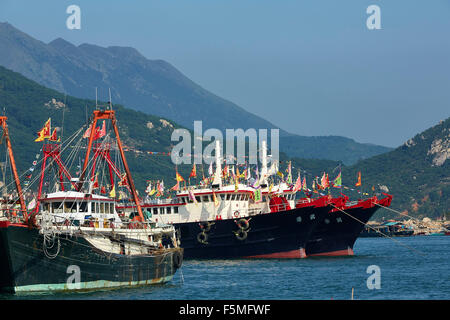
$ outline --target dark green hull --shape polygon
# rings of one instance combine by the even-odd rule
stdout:
[[[44,237],[37,229],[13,224],[3,221],[0,225],[0,287],[1,291],[18,292],[49,291],[82,290],[147,285],[170,281],[181,264],[184,249],[179,248],[163,249],[147,254],[135,255],[117,254],[103,251],[94,247],[82,236],[61,235],[56,238],[51,249],[48,245],[45,252],[43,247]]]

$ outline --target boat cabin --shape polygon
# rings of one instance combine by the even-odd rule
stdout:
[[[47,194],[44,198],[40,199],[40,212],[43,214],[50,214],[54,222],[74,225],[79,226],[91,226],[99,228],[108,228],[113,226],[118,227],[121,225],[121,220],[115,209],[115,201],[107,197],[92,194],[88,194],[79,192],[70,191],[68,192],[58,192]]]

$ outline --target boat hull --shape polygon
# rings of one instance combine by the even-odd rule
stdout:
[[[373,206],[369,208],[361,207],[343,210],[348,214],[346,214],[338,210],[330,210],[321,220],[315,229],[311,237],[307,242],[306,247],[306,254],[309,256],[349,256],[354,255],[353,247],[356,240],[366,224],[379,207]]]
[[[171,280],[177,270],[181,265],[183,250],[179,248],[165,249],[158,253],[135,255],[116,254],[100,250],[91,245],[83,236],[59,236],[59,245],[43,250],[43,236],[36,228],[29,228],[23,225],[14,225],[4,221],[0,226],[0,287],[2,291],[17,292],[88,290],[104,288],[126,287],[164,283]]]
[[[215,259],[236,258],[306,258],[305,249],[306,242],[322,216],[329,211],[331,207],[317,207],[308,207],[256,215],[249,217],[248,228],[244,237],[240,234],[236,234],[240,229],[238,225],[241,218],[210,221],[210,226],[206,227],[200,222],[180,223],[174,224],[184,250],[184,258],[188,259],[195,258]],[[204,235],[201,233],[206,233],[206,241]]]

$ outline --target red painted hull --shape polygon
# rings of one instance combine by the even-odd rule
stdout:
[[[315,254],[311,254],[308,256],[328,256],[332,257],[337,256],[353,256],[354,254],[354,253],[353,249],[349,248],[345,250],[340,250],[328,252],[324,252]]]

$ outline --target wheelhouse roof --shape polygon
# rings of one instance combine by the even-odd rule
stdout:
[[[56,192],[47,194],[45,198],[39,200],[44,202],[47,201],[61,201],[65,200],[70,201],[77,201],[75,200],[84,201],[113,201],[115,200],[107,197],[94,194],[91,194],[73,191],[58,191],[60,192]]]

